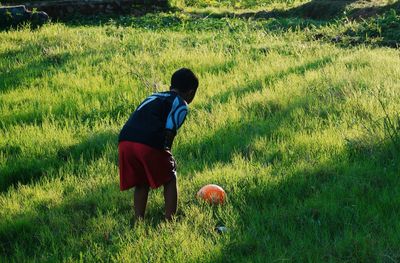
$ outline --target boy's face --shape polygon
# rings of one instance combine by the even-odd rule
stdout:
[[[182,95],[183,99],[189,104],[192,102],[196,94],[196,91],[198,90],[194,89],[192,90],[191,90],[183,94]]]

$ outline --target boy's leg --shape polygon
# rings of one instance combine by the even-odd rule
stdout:
[[[174,214],[176,213],[177,209],[177,203],[178,195],[177,186],[177,182],[176,177],[172,177],[174,178],[168,182],[169,183],[164,184],[164,189],[165,209],[165,217],[167,220],[171,220]]]
[[[143,219],[144,217],[148,197],[149,187],[148,185],[139,185],[135,187],[134,194],[134,202],[135,218],[136,220]]]

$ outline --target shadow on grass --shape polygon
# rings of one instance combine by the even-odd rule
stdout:
[[[9,62],[9,65],[14,65],[12,69],[4,68],[0,73],[0,94],[14,89],[22,87],[24,83],[28,83],[45,75],[62,69],[63,65],[72,59],[72,55],[67,53],[57,54],[49,54],[44,50],[42,51],[42,55],[35,59],[28,55],[32,53],[33,46],[27,45],[20,49],[8,51],[0,54],[0,59],[5,63]],[[44,47],[35,47],[39,49]]]
[[[109,238],[109,231],[92,233],[90,229],[90,223],[95,218],[112,210],[114,217],[118,217],[122,214],[127,221],[131,218],[131,203],[120,204],[119,199],[120,194],[118,190],[109,191],[116,186],[107,183],[101,188],[88,194],[75,196],[70,200],[64,200],[61,205],[54,207],[46,203],[40,203],[39,212],[25,214],[16,216],[10,221],[0,223],[0,252],[6,258],[13,258],[16,252],[15,248],[26,257],[39,257],[39,254],[54,254],[53,248],[57,248],[57,255],[63,258],[76,256],[78,251],[85,251],[90,248],[80,242],[74,243],[75,247],[68,247],[64,251],[62,242],[72,236],[79,240],[85,235],[89,235],[91,243],[95,243],[99,247],[105,247],[112,246],[112,242]],[[47,171],[61,168],[66,161],[82,161],[86,163],[94,161],[101,156],[103,149],[116,138],[113,133],[104,133],[89,138],[77,145],[58,151],[57,157],[49,160],[43,159],[36,159],[36,166],[28,166],[28,171],[37,171],[40,177]],[[227,133],[232,139],[232,134],[237,134],[244,126],[233,126],[227,128],[223,133],[214,135],[220,139]],[[161,219],[160,209],[149,209],[148,214],[158,218],[150,222],[151,225],[157,225]],[[26,173],[20,170],[6,176],[11,180],[17,180],[16,175]],[[249,131],[257,128],[261,132],[266,132],[262,126],[266,123],[260,123],[258,127],[246,127]],[[190,145],[190,151],[198,149],[199,144]],[[14,165],[20,168],[25,160],[21,160]],[[234,148],[226,149],[226,157],[228,162],[229,152]],[[250,133],[246,139],[250,140],[256,134]],[[35,225],[42,225],[39,235]],[[107,199],[107,204],[100,203],[103,197]],[[118,211],[113,210],[114,204],[118,203]],[[32,181],[36,178],[28,174]],[[51,233],[44,237],[44,232]],[[207,149],[212,152],[217,149]],[[203,140],[200,144],[207,143]],[[125,222],[125,226],[130,223]],[[218,155],[218,152],[212,154]]]
[[[354,3],[359,2],[358,0],[313,0],[292,8],[284,10],[276,9],[269,11],[234,12],[230,11],[218,12],[218,13],[206,10],[188,12],[193,16],[199,18],[232,18],[255,19],[283,18],[302,19],[311,19],[316,20],[331,21],[345,15],[346,8]],[[353,18],[365,18],[386,12],[391,9],[398,10],[400,9],[400,4],[397,2],[392,4],[388,4],[383,6],[372,6],[360,7],[349,10],[350,12],[346,14]]]
[[[348,6],[357,1],[336,1],[314,0],[294,8],[285,10],[260,11],[240,13],[231,12],[213,13],[209,11],[196,11],[189,13],[191,16],[200,20],[232,18],[237,18],[245,20],[252,19],[263,21],[263,29],[272,32],[281,32],[293,30],[300,30],[309,29],[304,32],[308,35],[311,34],[311,40],[321,40],[339,44],[344,47],[364,44],[376,46],[385,46],[395,48],[399,47],[400,28],[399,23],[400,3],[398,2],[381,6],[372,6],[359,7],[347,10]],[[340,28],[345,28],[348,20],[358,20],[358,25],[349,29],[345,32],[341,32]],[[324,28],[332,25],[336,26],[336,30],[324,30]],[[339,18],[346,18],[344,21]]]
[[[49,155],[45,153],[39,156],[28,156],[20,157],[21,153],[21,148],[13,146],[8,146],[1,150],[8,156],[8,161],[0,171],[0,191],[7,191],[9,188],[18,184],[30,184],[48,175],[49,172],[53,172],[68,164],[68,162],[82,162],[89,163],[94,161],[101,157],[105,148],[111,144],[117,145],[117,135],[111,132],[104,132],[85,138],[78,144],[65,148],[59,148],[56,155]],[[109,161],[116,162],[116,160],[111,160]]]
[[[340,156],[334,157],[326,162],[299,169],[294,173],[287,176],[275,185],[262,184],[258,181],[250,180],[243,182],[240,198],[231,198],[232,205],[240,210],[240,216],[237,223],[239,227],[231,231],[229,244],[223,248],[222,255],[230,255],[228,262],[240,261],[244,257],[250,257],[256,262],[261,262],[280,259],[287,261],[310,261],[314,262],[329,261],[354,261],[358,262],[371,261],[400,261],[398,250],[400,229],[397,220],[400,207],[399,194],[400,181],[398,175],[400,161],[398,153],[393,155],[393,145],[386,142],[369,146],[374,158],[369,153],[356,151],[350,146],[346,151],[353,152],[351,160]],[[217,262],[227,262],[221,258]],[[348,153],[343,152],[343,157]]]
[[[261,89],[263,83],[270,85],[280,80],[282,80],[292,74],[303,76],[307,71],[317,70],[322,68],[329,64],[333,61],[334,57],[330,56],[328,57],[324,57],[304,64],[299,66],[293,67],[283,71],[266,76],[262,79],[251,82],[243,87],[238,88],[226,91],[216,95],[211,98],[207,103],[198,105],[194,109],[208,109],[210,112],[214,103],[224,104],[228,102],[231,98],[235,97],[239,98],[247,95]]]
[[[343,15],[346,7],[358,0],[313,0],[297,7],[282,12],[278,11],[274,14],[276,18],[281,16],[286,17],[298,17],[315,19],[319,20],[323,19],[324,20],[331,20]]]
[[[398,14],[400,11],[400,2],[396,1],[395,3],[382,6],[367,7],[361,8],[356,8],[351,11],[350,16],[353,18],[366,18],[378,15],[381,15],[391,10],[395,10]]]
[[[60,204],[54,204],[51,199],[35,204],[35,213],[30,212],[16,215],[10,220],[2,220],[0,223],[0,259],[13,261],[22,256],[25,260],[29,257],[36,258],[36,260],[55,261],[62,261],[69,257],[74,258],[78,260],[80,252],[90,250],[90,244],[96,244],[96,248],[103,247],[108,247],[112,245],[111,240],[119,229],[123,229],[129,226],[129,220],[131,213],[131,200],[127,201],[122,199],[117,185],[112,183],[98,185],[95,191],[86,192],[84,194],[77,191],[72,195],[66,195]],[[101,221],[100,219],[111,215],[116,218],[125,218],[126,222],[120,220],[115,228],[110,226],[98,231],[101,226],[92,224],[94,219]],[[86,239],[82,236],[86,234]]]
[[[47,120],[54,118],[61,121],[58,122],[63,123],[63,119],[78,121],[82,123],[93,123],[99,120],[108,117],[114,119],[118,117],[121,112],[128,112],[132,110],[132,106],[122,103],[118,105],[113,105],[112,109],[97,110],[93,110],[86,112],[81,112],[75,105],[73,100],[67,100],[67,99],[62,102],[56,106],[51,107],[51,111],[47,108],[40,109],[23,112],[5,116],[0,122],[0,129],[6,130],[15,125],[40,125]]]
[[[383,144],[370,146],[376,159],[372,161],[369,155],[350,145],[351,158],[344,160],[339,157],[313,167],[299,169],[275,186],[261,185],[259,181],[244,181],[240,198],[231,198],[232,206],[240,210],[239,227],[231,235],[231,240],[223,249],[222,255],[229,255],[228,259],[224,257],[216,260],[237,262],[245,257],[263,262],[267,258],[307,261],[314,259],[366,261],[370,257],[377,260],[384,253],[398,260],[395,252],[397,237],[392,237],[388,231],[397,230],[395,213],[400,207],[395,194],[399,181],[395,174],[399,166],[398,155],[386,155],[390,145]],[[106,228],[101,231],[93,231],[92,221],[109,212],[117,219],[121,214],[128,221],[130,217],[130,202],[119,203],[120,193],[114,184],[104,184],[90,193],[76,195],[54,207],[45,203],[41,204],[38,213],[27,213],[0,224],[0,252],[6,257],[12,257],[17,247],[20,254],[33,257],[45,254],[51,255],[55,253],[64,259],[70,256],[75,257],[82,251],[90,250],[82,240],[98,245],[95,249],[109,251],[113,241],[109,235],[113,228]],[[201,170],[218,162],[230,163],[233,153],[239,153],[245,158],[252,158],[267,165],[280,163],[285,153],[279,151],[269,153],[255,152],[248,145],[259,136],[286,136],[278,133],[280,127],[293,121],[291,114],[293,110],[310,106],[316,98],[309,98],[305,95],[294,99],[287,106],[269,102],[261,104],[248,105],[253,119],[231,123],[203,139],[179,146],[176,150],[180,159],[190,167],[186,170]],[[62,168],[68,161],[89,163],[101,157],[108,144],[116,143],[116,133],[106,132],[87,138],[77,145],[58,150],[57,155],[49,159],[43,156],[35,160],[36,164],[29,166],[28,171],[16,171],[8,176],[9,185],[15,184],[13,177],[26,172],[30,180],[35,180],[51,170]],[[228,103],[232,96],[245,96],[259,89],[261,81],[271,83],[292,74],[304,75],[308,70],[317,70],[330,63],[332,58],[322,58],[282,72],[272,79],[268,76],[263,80],[257,80],[245,87],[220,94],[214,99],[220,103]],[[71,242],[71,236],[80,242],[65,246],[64,240]],[[20,150],[9,148],[10,154],[18,155]],[[16,163],[16,167],[26,166],[23,159]],[[42,225],[41,235],[37,234],[37,225]],[[120,222],[122,228],[130,223]],[[32,169],[38,174],[28,174]],[[383,238],[374,241],[375,236]],[[159,213],[152,210],[150,215]],[[370,205],[373,209],[365,211]],[[376,244],[380,245],[374,250]]]
[[[241,121],[227,124],[226,126],[214,132],[209,136],[204,136],[202,140],[196,140],[184,145],[180,145],[174,150],[179,160],[186,164],[194,164],[187,168],[191,173],[194,171],[201,171],[208,167],[212,167],[216,163],[226,163],[230,162],[233,154],[239,152],[248,156],[251,152],[249,145],[254,139],[260,136],[270,136],[275,133],[278,128],[290,118],[290,113],[297,108],[303,108],[313,102],[308,98],[300,97],[295,99],[290,105],[286,106],[273,102],[267,102],[264,104],[253,104],[244,109],[254,115],[257,120],[253,118],[249,121]],[[333,61],[334,57],[325,57],[289,69],[273,75],[269,75],[262,79],[254,81],[243,87],[230,90],[214,96],[204,104],[196,105],[195,109],[205,109],[211,112],[215,104],[227,104],[232,97],[240,98],[261,89],[263,82],[270,85],[273,83],[283,79],[292,74],[303,75],[308,71],[321,69]],[[273,162],[281,157],[281,153],[276,152],[263,161],[267,163]]]
[[[350,143],[348,150],[352,157],[348,159],[334,158],[323,163],[298,170],[275,185],[262,184],[261,180],[251,180],[252,176],[241,184],[240,197],[231,196],[232,206],[240,212],[236,229],[231,229],[229,241],[223,248],[223,258],[216,258],[214,262],[237,262],[247,258],[257,261],[263,262],[267,259],[306,260],[318,261],[331,260],[335,261],[352,260],[356,261],[381,260],[386,256],[398,260],[397,247],[400,237],[392,234],[398,232],[397,216],[400,206],[397,189],[400,183],[397,174],[399,163],[398,155],[387,155],[392,149],[390,144],[370,145],[368,152],[355,148]],[[92,191],[82,194],[71,195],[59,205],[54,207],[51,203],[41,203],[36,212],[16,216],[10,221],[0,223],[0,252],[5,259],[14,257],[17,250],[20,255],[40,258],[42,254],[51,256],[61,260],[69,257],[76,258],[79,253],[89,251],[94,244],[97,251],[103,251],[104,255],[103,260],[109,260],[112,255],[114,237],[128,229],[131,210],[131,200],[121,200],[117,186],[113,184],[103,184]],[[242,125],[227,130],[225,135],[232,138],[237,134],[243,134],[250,137],[254,135],[245,132]],[[104,215],[119,219],[118,224],[114,226],[99,225]],[[301,101],[289,108],[303,106]],[[284,120],[290,116],[281,113]],[[369,158],[372,150],[374,159]],[[92,226],[95,219],[97,226]],[[37,225],[41,226],[38,234]],[[261,130],[263,134],[269,131]],[[72,242],[71,235],[76,241]],[[150,211],[153,217],[155,212]]]
[[[52,79],[45,77],[64,71],[70,71],[74,72],[73,66],[77,64],[80,60],[93,55],[94,51],[88,51],[81,53],[70,53],[66,52],[59,54],[52,54],[52,51],[46,51],[46,48],[27,44],[20,49],[0,53],[0,60],[3,59],[10,64],[10,69],[6,66],[0,72],[0,95],[18,89],[22,90],[28,86],[33,93],[35,87],[47,87],[46,83],[40,83],[42,79]],[[115,119],[122,112],[126,112],[130,110],[130,105],[127,105],[125,101],[121,101],[118,105],[113,105],[108,108],[99,110],[94,109],[83,112],[79,107],[74,98],[67,97],[55,105],[50,105],[47,101],[41,105],[40,100],[17,100],[20,105],[10,104],[12,110],[3,115],[0,120],[0,129],[7,131],[7,130],[16,125],[40,125],[47,120],[55,119],[61,122],[65,119],[74,120],[84,123],[90,123],[94,121],[108,117]],[[110,55],[105,54],[100,58],[92,60],[93,64],[98,64],[102,61],[107,61]],[[53,95],[59,96],[58,89]],[[50,88],[60,88],[54,85]],[[0,98],[0,103],[2,103],[2,98]]]
[[[0,219],[0,260],[16,259],[15,255],[22,253],[26,257],[40,258],[43,252],[50,257],[46,260],[55,260],[54,256],[58,255],[58,259],[62,260],[69,256],[74,257],[81,251],[88,249],[87,244],[81,243],[75,252],[68,249],[64,249],[66,240],[72,236],[80,236],[91,227],[90,220],[108,213],[115,208],[114,204],[118,203],[118,210],[114,213],[124,214],[127,219],[131,212],[131,203],[121,201],[118,185],[112,183],[98,187],[95,191],[85,194],[75,191],[75,186],[64,188],[63,193],[69,199],[62,201],[61,205],[54,206],[53,201],[49,199],[43,202],[32,204],[35,208],[35,213],[28,212],[17,215],[10,220]],[[5,191],[17,184],[25,184],[32,183],[50,174],[57,176],[54,172],[68,166],[72,168],[71,172],[79,176],[84,169],[79,167],[86,167],[100,158],[104,158],[104,150],[113,144],[117,150],[117,135],[112,132],[103,132],[85,138],[78,144],[58,149],[57,154],[53,156],[44,155],[34,157],[18,158],[19,150],[15,148],[7,148],[5,153],[10,156],[15,156],[0,172],[1,176],[0,191]],[[110,245],[108,237],[109,232],[105,231],[99,236],[93,237],[93,241],[98,241],[106,245]],[[47,229],[38,235],[38,226]],[[108,161],[117,164],[117,160],[111,157]],[[102,199],[107,196],[107,202]],[[110,192],[112,196],[104,194]]]
[[[92,195],[78,196],[56,207],[49,210],[48,205],[41,204],[44,213],[19,215],[10,222],[0,224],[0,247],[2,254],[8,257],[12,256],[16,246],[23,251],[24,255],[37,256],[38,251],[46,251],[50,254],[48,243],[57,242],[69,236],[72,230],[74,236],[80,237],[87,229],[89,219],[97,216],[101,210],[105,214],[110,207],[100,208],[97,198],[97,193]],[[212,162],[230,162],[233,152],[240,151],[244,155],[250,154],[249,144],[251,140],[260,135],[271,135],[281,123],[281,119],[287,118],[291,110],[296,107],[301,107],[307,103],[302,97],[287,108],[276,105],[254,105],[265,116],[265,120],[257,123],[249,122],[241,122],[232,124],[214,133],[213,136],[197,142],[190,142],[177,150],[180,156],[188,154],[189,158],[183,158],[186,164],[192,162],[196,166],[190,168],[196,170],[203,169]],[[13,161],[7,164],[4,170],[0,171],[2,175],[2,191],[8,190],[10,186],[35,182],[51,171],[55,171],[72,162],[75,167],[77,162],[90,163],[101,157],[107,145],[112,144],[117,141],[116,134],[109,131],[86,138],[78,144],[65,148],[58,149],[57,154],[53,156],[40,156],[33,158],[17,158],[22,151],[16,147],[6,147],[5,151],[7,155],[14,156]],[[267,76],[265,81],[273,82],[292,74],[303,74],[308,70],[314,70],[324,66],[332,60],[323,58],[289,70],[281,73],[276,77]],[[221,103],[228,103],[230,97],[236,94],[243,96],[259,89],[259,80],[241,89],[235,90],[219,95],[216,99]],[[37,224],[48,225],[50,233],[60,236],[60,239],[54,240],[49,236],[47,241],[44,237],[35,234]],[[156,210],[151,207],[147,214],[157,217],[150,223],[156,226],[162,217],[160,208]],[[125,203],[119,206],[118,212],[126,215],[126,220],[130,219],[131,203]],[[265,162],[279,161],[280,152],[273,156],[266,156]],[[103,236],[97,236],[99,242],[108,245],[109,241]],[[113,185],[105,185],[103,191],[114,187]],[[118,189],[110,195],[115,197],[119,195]],[[64,251],[63,257],[65,258],[72,251]],[[61,218],[59,214],[69,215]]]
[[[347,11],[348,6],[356,2],[355,0],[341,1],[315,0],[287,10],[258,11],[237,13],[230,11],[217,13],[207,10],[186,12],[182,15],[175,13],[153,13],[138,17],[120,16],[98,16],[91,18],[81,18],[64,22],[68,26],[97,26],[108,25],[120,27],[129,27],[141,29],[148,31],[163,31],[163,30],[192,32],[201,31],[214,31],[227,30],[234,32],[248,30],[249,20],[259,20],[251,25],[258,29],[280,33],[292,30],[304,30],[305,34],[310,36],[310,40],[321,40],[339,44],[344,47],[362,44],[393,47],[399,47],[399,32],[398,19],[383,19],[379,17],[389,13],[389,10],[400,13],[400,6],[398,2],[381,6],[370,6],[354,8]],[[358,25],[355,30],[351,29],[345,32],[340,31],[346,27],[346,21],[358,18]],[[334,31],[324,29],[329,26],[333,26]],[[225,19],[230,18],[235,20]]]

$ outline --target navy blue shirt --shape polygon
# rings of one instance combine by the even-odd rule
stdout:
[[[123,127],[119,135],[119,141],[129,141],[141,143],[159,149],[164,149],[166,136],[166,131],[172,132],[175,135],[185,120],[188,110],[187,104],[176,92],[171,91],[165,92],[155,93],[145,99],[131,115]]]

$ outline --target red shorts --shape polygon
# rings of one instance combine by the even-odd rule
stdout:
[[[138,185],[148,185],[152,188],[157,188],[173,179],[176,175],[176,163],[171,153],[167,151],[153,148],[144,144],[128,141],[121,141],[119,144],[119,163],[120,185],[120,191],[126,190]]]

